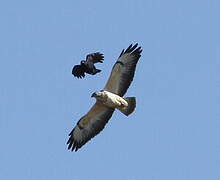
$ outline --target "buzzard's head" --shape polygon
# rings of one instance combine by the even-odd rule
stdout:
[[[98,100],[99,100],[103,99],[105,95],[104,91],[97,91],[95,92],[90,96],[96,98]]]

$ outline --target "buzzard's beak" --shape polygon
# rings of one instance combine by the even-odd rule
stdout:
[[[90,96],[93,97],[97,96],[96,95],[96,93],[94,93]]]

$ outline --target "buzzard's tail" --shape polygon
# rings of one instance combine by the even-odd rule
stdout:
[[[123,99],[128,103],[128,106],[120,108],[118,108],[121,112],[127,116],[131,114],[134,110],[136,106],[136,98],[134,97],[127,97]]]

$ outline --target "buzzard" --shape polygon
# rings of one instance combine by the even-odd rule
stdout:
[[[80,78],[85,77],[85,73],[91,74],[92,75],[96,75],[94,74],[98,73],[102,71],[98,69],[97,70],[94,64],[100,62],[98,63],[103,63],[104,59],[103,53],[102,55],[100,52],[96,52],[94,53],[89,54],[86,56],[86,60],[82,60],[80,64],[81,65],[75,65],[72,70],[72,73],[75,77]]]
[[[123,49],[119,57],[113,67],[109,78],[103,90],[98,91],[94,93],[90,96],[96,98],[96,103],[92,107],[77,123],[77,124],[69,134],[69,140],[67,141],[68,149],[74,150],[76,151],[80,148],[87,142],[101,131],[102,131],[105,126],[109,120],[112,116],[113,112],[117,109],[127,116],[131,114],[134,110],[136,106],[136,101],[135,97],[123,97],[130,85],[132,81],[134,76],[137,63],[141,55],[142,50],[140,46],[138,48],[138,44],[132,45],[132,44],[125,50]]]

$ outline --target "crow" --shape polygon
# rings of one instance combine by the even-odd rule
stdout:
[[[104,55],[103,54],[99,52],[95,52],[95,53],[88,54],[86,57],[86,60],[82,60],[80,64],[81,65],[75,65],[72,70],[73,77],[74,76],[78,78],[83,78],[85,77],[85,73],[89,74],[94,75],[97,73],[101,72],[101,70],[100,69],[96,69],[95,65],[93,64],[100,62],[98,63],[103,63],[104,59]]]

